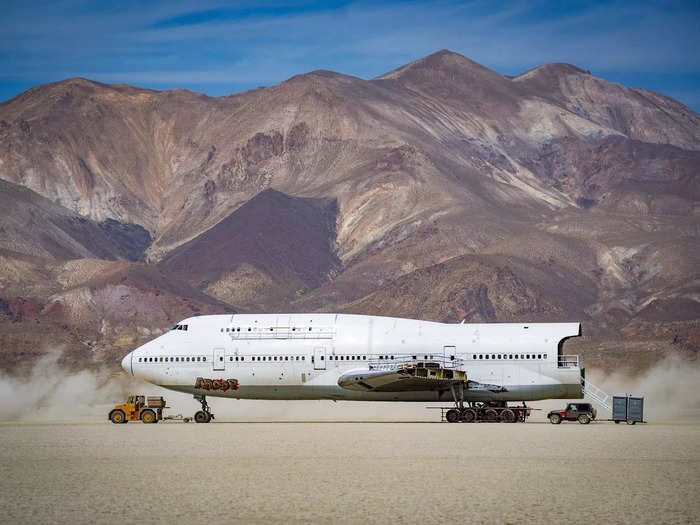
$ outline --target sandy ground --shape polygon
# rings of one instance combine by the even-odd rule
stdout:
[[[524,424],[358,423],[217,423],[202,425],[178,423],[113,425],[106,423],[0,423],[0,521],[6,523],[94,522],[99,523],[201,523],[250,522],[432,523],[454,521],[477,523],[539,523],[562,520],[575,523],[699,523],[700,511],[697,489],[700,484],[700,422],[666,423],[630,426],[599,422],[587,426],[571,423],[555,426],[536,421]]]

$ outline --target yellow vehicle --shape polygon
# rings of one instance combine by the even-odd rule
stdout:
[[[130,421],[141,421],[144,423],[156,423],[163,419],[163,410],[165,407],[165,399],[161,396],[149,396],[146,400],[146,396],[140,395],[129,395],[125,403],[116,405],[108,414],[108,419],[113,423],[117,424],[126,423]]]

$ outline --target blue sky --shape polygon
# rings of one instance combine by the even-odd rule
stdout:
[[[328,69],[365,78],[373,77],[446,47],[502,73],[513,75],[546,62],[569,62],[607,79],[668,94],[700,112],[700,2],[487,1],[442,1],[432,2],[366,1],[221,2],[216,0],[155,2],[11,1],[3,0],[0,16],[0,100],[5,100],[34,85],[79,76],[109,83],[126,83],[157,89],[181,87],[216,96],[280,82],[292,75],[318,69]]]

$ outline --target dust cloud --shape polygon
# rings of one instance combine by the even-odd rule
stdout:
[[[167,415],[192,416],[199,406],[191,395],[170,391],[128,376],[120,372],[115,373],[104,370],[71,371],[59,365],[61,351],[55,351],[38,360],[29,375],[21,378],[0,373],[0,421],[105,421],[110,407],[125,400],[128,393],[165,396],[168,406]],[[398,403],[334,401],[285,401],[239,400],[210,397],[209,402],[218,421],[368,421],[434,421],[439,418],[439,411],[424,409],[431,403]],[[645,394],[645,418],[649,420],[669,420],[700,419],[700,363],[686,361],[672,355],[640,376],[632,377],[616,373],[605,373],[591,369],[587,370],[587,380],[611,394],[621,392]],[[532,420],[543,419],[548,410],[561,407],[566,401],[548,400],[529,404],[541,410],[533,412]],[[609,416],[599,410],[599,418]]]
[[[587,373],[587,379],[610,394],[623,393],[645,394],[645,418],[652,420],[693,419],[700,418],[700,363],[686,360],[672,354],[638,377],[631,377],[616,373],[605,374],[597,373],[593,370],[591,374]],[[600,377],[599,383],[595,380]]]
[[[0,373],[0,420],[68,420],[93,419],[98,415],[102,418],[106,417],[102,408],[107,404],[122,399],[127,389],[128,379],[117,376],[111,376],[105,371],[93,371],[85,370],[72,372],[59,365],[62,351],[56,350],[45,355],[36,362],[28,376],[18,377]]]

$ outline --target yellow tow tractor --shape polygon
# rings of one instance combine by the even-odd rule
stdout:
[[[113,423],[117,424],[126,423],[130,421],[141,421],[144,423],[156,423],[163,419],[163,410],[165,408],[165,399],[161,396],[150,396],[136,395],[129,395],[126,402],[122,404],[118,404],[109,412],[108,419]]]

